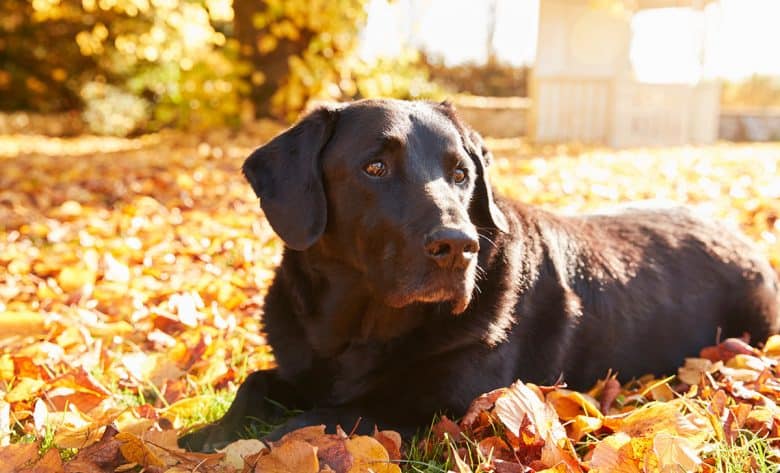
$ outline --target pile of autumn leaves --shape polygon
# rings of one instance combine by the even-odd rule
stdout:
[[[287,472],[439,471],[447,467],[459,473],[537,471],[719,471],[719,451],[736,446],[750,433],[777,449],[780,340],[773,337],[760,352],[733,339],[688,361],[675,379],[644,378],[624,386],[608,378],[586,393],[520,384],[480,397],[459,424],[443,418],[422,441],[383,431],[363,437],[311,427],[270,446],[255,440],[244,440],[215,455],[180,451],[175,440],[188,428],[214,420],[228,406],[230,394],[249,372],[273,365],[258,316],[282,245],[259,215],[257,201],[238,170],[252,146],[265,141],[278,129],[261,127],[253,133],[215,132],[209,136],[151,135],[131,140],[88,137],[58,140],[41,137],[0,137],[0,472],[87,473],[120,471]],[[709,147],[610,152],[590,150],[576,158],[564,148],[547,150],[506,148],[503,155],[548,154],[544,159],[496,159],[493,182],[503,194],[556,210],[580,212],[627,200],[662,198],[688,203],[740,226],[780,268],[780,148],[776,145],[720,145]]]
[[[326,434],[324,426],[313,426],[294,431],[273,444],[251,439],[236,441],[220,452],[210,454],[186,452],[176,446],[177,432],[164,417],[143,433],[118,432],[112,425],[106,426],[99,441],[80,449],[73,459],[63,464],[56,448],[39,457],[40,443],[17,444],[0,450],[0,472],[89,473],[120,471],[170,472],[343,473],[401,473],[401,466],[414,466],[404,455],[411,447],[458,473],[592,472],[723,471],[723,467],[713,449],[730,447],[744,431],[769,440],[768,460],[780,462],[780,383],[776,370],[780,356],[780,336],[772,336],[761,351],[737,339],[729,339],[716,346],[703,349],[700,358],[689,358],[676,377],[661,379],[644,378],[621,387],[613,377],[600,381],[587,394],[571,391],[559,386],[543,387],[518,381],[511,386],[487,393],[474,400],[466,415],[457,423],[442,417],[417,445],[404,444],[396,432],[375,430],[374,436],[347,435],[343,430]],[[750,471],[759,471],[761,465],[746,464]]]

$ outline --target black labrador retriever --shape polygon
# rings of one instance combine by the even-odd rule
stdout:
[[[612,369],[623,381],[648,373],[674,373],[684,360],[720,337],[750,335],[755,343],[776,331],[780,304],[777,274],[746,239],[682,209],[627,210],[612,214],[565,217],[494,197],[487,179],[488,153],[479,136],[458,120],[450,104],[388,100],[365,100],[342,106],[318,109],[253,153],[242,167],[269,221],[287,247],[265,302],[264,323],[279,367],[254,373],[244,382],[227,414],[217,423],[184,437],[180,443],[192,449],[212,449],[237,438],[254,419],[272,420],[279,415],[276,402],[305,411],[271,434],[271,439],[304,425],[321,424],[351,428],[361,418],[359,429],[373,429],[374,424],[407,432],[427,423],[437,411],[462,416],[473,397],[519,380],[549,384],[561,379],[574,388],[585,388]]]

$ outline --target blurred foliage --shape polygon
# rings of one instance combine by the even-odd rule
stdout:
[[[723,82],[721,101],[722,105],[728,107],[780,107],[780,78],[767,76],[754,75],[747,80],[735,82]]]
[[[100,20],[96,16],[76,15],[53,17],[38,12],[33,6],[33,2],[24,0],[0,0],[0,108],[7,110],[36,110],[47,112],[66,110],[77,107],[81,102],[77,87],[96,72],[97,66],[95,57],[82,55],[74,38],[80,31],[90,29]]]
[[[366,22],[366,0],[237,0],[236,5],[236,33],[242,45],[242,52],[252,63],[253,100],[260,115],[271,115],[293,120],[310,100],[339,100],[379,96],[403,98],[416,98],[437,96],[437,89],[431,85],[417,52],[407,52],[395,58],[382,58],[372,61],[361,60],[357,54],[359,32]]]
[[[448,66],[439,58],[431,56],[425,56],[424,62],[429,72],[430,79],[441,86],[454,91],[486,96],[498,96],[502,97],[513,96],[527,96],[527,87],[529,68],[525,66],[515,66],[495,60],[489,60],[486,64],[469,63],[452,66]]]
[[[357,57],[359,32],[366,22],[365,0],[188,0],[0,0],[0,109],[54,112],[79,109],[92,132],[121,135],[173,126],[196,129],[235,124],[252,108],[246,98],[250,98],[257,115],[294,119],[311,100],[337,100],[377,96],[405,98],[432,97],[437,95],[416,52],[407,52],[396,58],[364,61]]]
[[[0,94],[0,108],[51,111],[86,108],[85,118],[93,131],[126,134],[140,128],[156,128],[168,124],[203,127],[236,119],[239,115],[241,94],[245,88],[240,78],[244,71],[236,59],[237,43],[226,38],[234,15],[230,0],[1,0],[0,5],[0,91],[13,93]],[[116,123],[118,128],[110,128],[109,123]]]

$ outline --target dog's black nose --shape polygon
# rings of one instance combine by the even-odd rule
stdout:
[[[479,250],[479,244],[476,233],[471,233],[458,229],[445,227],[436,229],[427,236],[425,244],[425,248],[428,256],[436,262],[441,268],[460,267],[466,267]]]

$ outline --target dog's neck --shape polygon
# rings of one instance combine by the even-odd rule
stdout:
[[[332,355],[342,350],[350,342],[358,341],[369,342],[385,342],[413,330],[426,320],[425,313],[431,312],[431,304],[415,304],[401,308],[394,308],[386,305],[382,299],[374,295],[365,283],[365,274],[339,261],[323,257],[315,251],[294,252],[290,251],[285,254],[285,259],[297,267],[307,282],[307,288],[289,288],[297,292],[302,303],[297,309],[307,321],[306,331],[318,335],[309,339],[316,352],[322,355]]]

